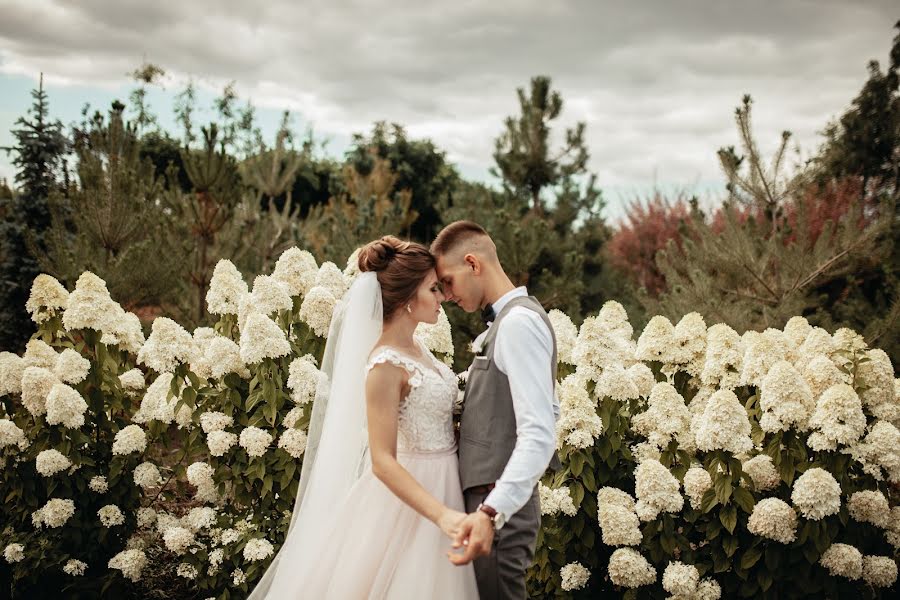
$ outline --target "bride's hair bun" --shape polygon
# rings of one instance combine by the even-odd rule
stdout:
[[[358,265],[361,272],[375,272],[382,289],[384,318],[388,319],[413,299],[419,285],[435,267],[435,259],[424,245],[415,242],[405,241],[389,235],[366,244],[359,252]]]
[[[383,271],[388,268],[395,256],[404,249],[409,246],[409,242],[405,242],[393,236],[385,236],[368,244],[359,252],[358,265],[361,272],[373,271],[378,272]]]

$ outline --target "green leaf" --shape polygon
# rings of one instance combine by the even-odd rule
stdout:
[[[729,477],[723,473],[717,473],[713,486],[717,500],[723,505],[728,503],[732,493],[732,483]]]
[[[748,569],[754,566],[758,561],[762,555],[762,549],[758,548],[751,548],[744,553],[741,559],[740,564],[741,569]]]
[[[733,494],[735,501],[741,508],[744,512],[749,514],[752,513],[755,503],[753,496],[748,490],[740,486],[734,488]]]
[[[719,515],[721,524],[727,529],[729,533],[733,533],[737,523],[737,511],[734,505],[721,508]]]
[[[722,546],[725,551],[727,556],[729,557],[733,556],[737,549],[739,545],[739,541],[737,536],[730,535],[725,537],[722,543]]]

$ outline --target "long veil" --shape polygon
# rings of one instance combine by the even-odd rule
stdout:
[[[334,310],[322,363],[322,378],[318,384],[308,434],[308,444],[303,459],[301,476],[291,520],[284,544],[248,598],[254,600],[294,597],[302,587],[305,569],[314,568],[317,555],[333,524],[334,505],[346,496],[359,475],[367,447],[365,408],[365,365],[370,353],[382,331],[383,319],[381,288],[375,272],[367,272],[359,275]]]

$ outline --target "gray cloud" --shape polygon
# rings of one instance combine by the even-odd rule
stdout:
[[[791,129],[807,154],[820,142],[816,133],[845,108],[866,78],[865,64],[871,57],[885,60],[899,12],[889,0],[851,3],[835,0],[628,2],[554,2],[501,0],[493,2],[349,1],[156,1],[46,0],[28,3],[0,0],[0,72],[32,75],[42,70],[51,81],[118,86],[144,56],[178,77],[196,76],[214,87],[236,79],[239,91],[258,105],[292,108],[324,134],[345,134],[368,129],[372,121],[382,119],[404,123],[413,135],[432,137],[458,163],[471,170],[486,170],[504,117],[518,111],[515,90],[536,74],[549,74],[566,101],[563,125],[586,120],[593,167],[605,187],[634,189],[655,182],[689,185],[719,180],[715,149],[737,143],[732,114],[742,95],[749,91],[756,100],[755,124],[762,149],[773,149],[783,128]]]

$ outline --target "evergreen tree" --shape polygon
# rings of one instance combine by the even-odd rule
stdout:
[[[539,76],[532,78],[530,92],[527,96],[522,87],[517,90],[521,113],[517,118],[510,117],[505,120],[505,130],[495,143],[494,158],[498,168],[493,173],[503,178],[504,183],[517,193],[526,195],[530,200],[532,210],[540,214],[545,211],[545,205],[540,193],[544,188],[556,185],[569,177],[584,174],[589,156],[584,141],[585,123],[578,123],[575,128],[566,130],[564,146],[554,153],[550,147],[550,122],[558,118],[562,112],[563,102],[560,93],[552,90],[550,77]]]
[[[5,149],[13,154],[12,164],[16,167],[15,184],[18,191],[14,195],[5,183],[6,192],[0,194],[0,212],[3,216],[0,226],[0,284],[5,292],[0,296],[0,349],[20,351],[35,329],[25,309],[32,282],[40,271],[31,248],[41,249],[45,246],[44,235],[51,222],[48,196],[57,190],[68,144],[62,124],[50,118],[47,96],[43,89],[43,79],[41,74],[38,89],[31,91],[34,101],[29,115],[18,119],[12,132],[16,145]]]
[[[136,125],[123,120],[124,104],[115,101],[107,117],[95,112],[87,130],[75,131],[76,180],[65,195],[51,194],[52,227],[47,231],[47,248],[39,257],[42,268],[71,288],[83,271],[90,270],[105,280],[112,296],[129,309],[162,304],[169,298],[181,273],[182,258],[164,235],[171,217],[162,210],[163,181],[156,176],[153,164],[147,159],[142,159]]]

